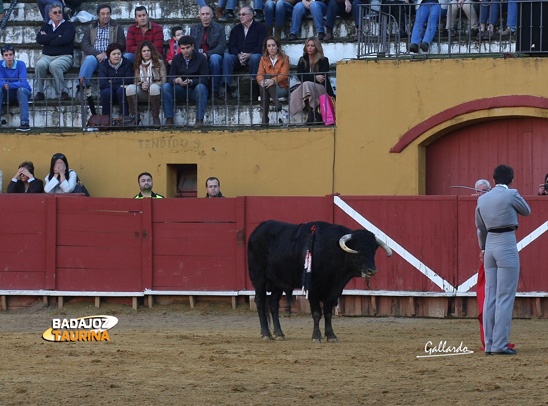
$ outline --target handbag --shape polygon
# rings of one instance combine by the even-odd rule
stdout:
[[[102,115],[92,114],[88,120],[87,125],[88,128],[95,128],[101,131],[107,130],[111,125],[110,115]]]
[[[73,191],[73,193],[78,194],[83,194],[88,197],[90,197],[90,195],[88,191],[81,181],[80,180],[78,176],[77,178],[77,182],[75,187]]]
[[[319,105],[322,118],[326,125],[334,125],[336,120],[335,111],[335,98],[326,94],[319,97]]]

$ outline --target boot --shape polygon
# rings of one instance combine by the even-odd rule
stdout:
[[[137,103],[137,99],[136,95],[126,95],[128,106],[129,115],[134,118],[134,123],[137,124],[141,121],[140,120],[138,113]]]
[[[267,36],[273,36],[273,32],[274,28],[273,25],[269,25],[271,26],[266,27]]]
[[[166,127],[174,127],[174,118],[172,117],[168,118],[167,117],[164,125]]]
[[[275,29],[275,33],[274,35],[277,40],[281,40],[281,38],[283,30],[283,26],[276,26]]]
[[[223,12],[223,8],[221,7],[217,7],[216,10],[217,19],[220,19],[222,16]]]
[[[323,40],[327,41],[328,40],[332,40],[334,38],[333,31],[333,27],[325,27],[326,31],[326,33],[323,39]]]
[[[161,123],[159,115],[160,113],[160,103],[161,105],[160,95],[150,96],[151,110],[151,114],[153,123],[153,127],[158,128],[161,126]]]
[[[308,112],[308,117],[306,121],[306,124],[310,125],[314,124],[315,118],[314,109],[313,109],[309,107]]]

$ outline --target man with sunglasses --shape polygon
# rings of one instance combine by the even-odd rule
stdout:
[[[32,93],[31,88],[27,80],[27,69],[25,63],[19,60],[15,60],[15,51],[13,46],[7,45],[1,49],[3,60],[0,64],[0,111],[1,113],[2,102],[7,99],[7,106],[16,99],[20,107],[20,126],[16,129],[19,131],[30,131],[29,120],[29,114],[28,101]]]
[[[234,26],[230,33],[228,46],[228,50],[223,59],[221,93],[225,84],[227,88],[227,93],[233,93],[237,87],[232,84],[232,75],[234,70],[242,70],[248,67],[251,75],[256,75],[262,55],[262,51],[263,43],[266,37],[266,29],[264,25],[258,22],[254,21],[254,10],[249,6],[243,6],[239,12],[240,23]],[[232,94],[228,94],[227,96],[232,96]]]
[[[75,30],[74,26],[70,21],[66,21],[63,17],[62,6],[55,4],[49,8],[49,22],[42,25],[40,30],[37,35],[37,42],[43,46],[42,55],[37,62],[35,67],[36,85],[36,90],[35,101],[40,101],[45,99],[44,90],[44,80],[49,70],[55,80],[55,87],[58,95],[62,101],[66,101],[70,100],[67,87],[64,78],[64,73],[68,71],[73,65],[73,61]]]

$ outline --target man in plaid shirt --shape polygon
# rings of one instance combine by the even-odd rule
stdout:
[[[106,49],[110,43],[118,43],[125,47],[126,40],[123,28],[111,18],[111,7],[107,4],[100,4],[97,8],[97,13],[98,19],[87,26],[84,30],[82,42],[83,58],[79,74],[79,80],[83,77],[86,79],[86,86],[93,73],[97,70],[99,65],[106,57]]]
[[[145,6],[137,6],[135,9],[135,16],[136,24],[129,27],[127,32],[126,53],[124,56],[131,61],[134,62],[134,54],[137,48],[142,41],[147,40],[153,43],[159,53],[163,58],[164,54],[164,39],[163,30],[161,26],[149,20],[149,16]]]

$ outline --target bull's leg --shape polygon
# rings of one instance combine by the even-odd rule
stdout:
[[[272,292],[270,298],[270,309],[272,317],[273,324],[274,330],[274,335],[275,339],[285,339],[285,336],[282,331],[279,319],[279,303],[282,296],[283,292],[282,290],[276,290]]]
[[[338,339],[333,330],[332,325],[332,319],[334,303],[330,301],[326,301],[328,302],[324,302],[324,307],[325,329],[325,334],[328,342],[336,342],[339,340]]]
[[[255,300],[260,321],[261,329],[261,337],[264,338],[273,339],[269,329],[267,316],[266,305],[266,288],[259,288],[261,289],[256,289]]]
[[[312,343],[321,343],[322,337],[319,325],[321,317],[321,310],[320,301],[316,298],[309,295],[309,301],[311,309],[312,316],[314,321],[314,328],[312,338]]]

